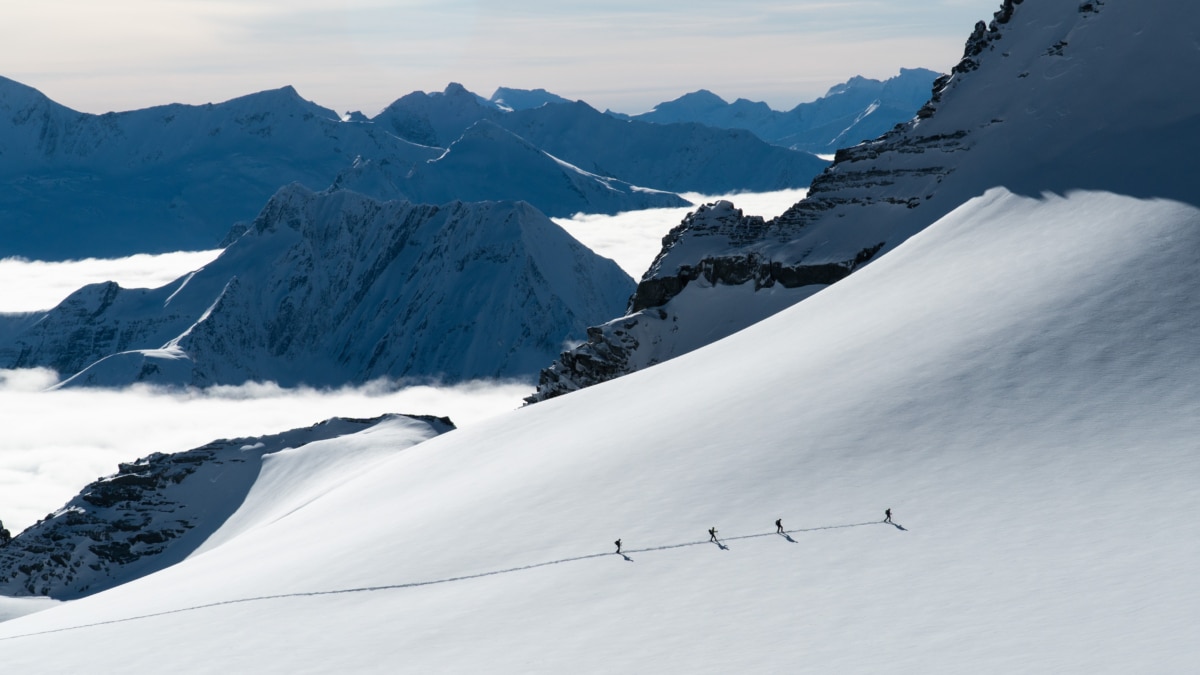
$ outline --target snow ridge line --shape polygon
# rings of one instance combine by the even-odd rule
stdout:
[[[280,599],[309,597],[403,589],[442,584],[522,571],[553,565],[611,556],[620,554],[613,552],[604,552],[492,571],[435,580],[365,587],[268,595],[228,600],[140,615],[48,630],[1,637],[0,642],[24,638],[129,622],[223,606]],[[623,553],[634,553],[658,551],[710,544],[710,539],[683,543],[629,550]],[[856,527],[889,523],[882,521],[871,522],[785,530],[784,534]],[[727,541],[774,536],[781,533],[771,532],[729,537],[720,540]]]

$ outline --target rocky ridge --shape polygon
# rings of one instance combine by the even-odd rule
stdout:
[[[0,547],[0,596],[46,596],[58,599],[70,599],[90,595],[177,563],[195,551],[238,509],[258,477],[265,458],[278,452],[363,431],[387,422],[403,421],[429,438],[455,428],[448,418],[389,415],[370,419],[334,418],[307,428],[262,437],[221,440],[184,452],[153,454],[118,466],[118,472],[89,484],[72,500]]]

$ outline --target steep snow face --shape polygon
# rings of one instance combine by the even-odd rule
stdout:
[[[613,213],[649,208],[688,206],[689,202],[672,193],[635,187],[620,180],[593,175],[553,157],[492,122],[482,119],[473,125],[438,158],[412,167],[380,162],[361,162],[339,176],[334,186],[376,195],[401,194],[413,202],[438,204],[457,199],[469,201],[526,200],[549,216],[566,217],[579,213]]]
[[[774,144],[816,153],[831,153],[839,148],[877,137],[897,124],[909,121],[929,98],[930,84],[939,76],[933,70],[902,68],[897,76],[882,81],[861,77],[833,86],[823,98],[800,104],[788,112],[773,111],[764,103],[740,99],[730,104],[708,90],[701,90],[658,105],[654,110],[632,118],[656,123],[697,122],[718,128],[750,130],[762,139]]]
[[[13,255],[52,260],[179,250],[200,250],[216,248],[233,222],[249,220],[281,184],[297,181],[316,189],[327,187],[337,173],[360,155],[407,166],[438,156],[439,151],[402,141],[369,124],[342,123],[336,114],[303,99],[290,87],[203,106],[170,105],[129,112],[94,115],[79,113],[58,105],[28,87],[0,77],[0,233],[0,257]]]
[[[119,472],[90,484],[66,505],[29,528],[7,545],[0,547],[0,594],[11,597],[38,596],[67,599],[93,594],[165,568],[184,559],[200,548],[218,545],[213,532],[247,531],[279,517],[377,465],[399,451],[454,428],[448,419],[391,415],[373,419],[332,419],[307,428],[262,437],[215,441],[197,449],[171,454],[158,453],[119,466]],[[297,454],[315,455],[304,464],[322,468],[321,476],[296,475]],[[374,436],[372,444],[346,439],[336,444],[318,442],[368,432]],[[255,497],[265,489],[272,493],[272,502],[267,509]]]
[[[388,377],[442,378],[446,381],[498,377],[528,377],[562,348],[564,341],[582,338],[585,327],[621,311],[634,285],[612,261],[596,256],[527,204],[497,202],[435,206],[376,201],[349,191],[316,194],[296,184],[280,191],[266,206],[250,230],[211,264],[162,288],[125,290],[112,283],[86,287],[38,318],[17,317],[0,352],[5,367],[51,366],[63,373],[78,373],[67,385],[117,386],[137,381],[202,385],[272,380],[284,385],[335,385]]]
[[[851,277],[729,338],[653,368],[421,443],[292,511],[168,569],[100,594],[0,624],[6,666],[17,672],[164,671],[640,672],[960,673],[984,667],[997,672],[1187,672],[1200,656],[1193,634],[1200,606],[1200,537],[1192,514],[1199,508],[1196,403],[1200,398],[1200,278],[1194,253],[1200,245],[1200,209],[1176,202],[1085,192],[1029,198],[996,189],[974,199]],[[880,522],[887,507],[903,530]],[[714,525],[726,550],[706,541]],[[629,561],[612,552],[619,537]],[[790,539],[774,534],[780,517]]]
[[[1023,4],[1007,0],[990,25],[980,23],[968,41],[963,61],[935,85],[934,97],[916,119],[881,138],[839,151],[835,163],[814,180],[807,197],[774,220],[697,217],[686,220],[665,239],[662,252],[642,279],[629,311],[653,308],[653,314],[635,314],[621,325],[646,318],[672,326],[670,300],[690,283],[753,285],[774,290],[786,278],[799,285],[831,283],[869,262],[971,198],[999,185],[1028,196],[1088,189],[1196,203],[1198,194],[1188,152],[1200,144],[1200,127],[1195,124],[1200,101],[1200,56],[1191,22],[1161,21],[1159,11],[1200,19],[1200,9],[1163,0],[1142,4],[1051,2]],[[561,360],[542,376],[547,385],[537,398],[592,383],[597,379],[585,372],[571,382]],[[629,341],[610,330],[592,331],[585,349],[595,353],[627,354]],[[627,373],[648,359],[630,356],[627,362],[605,362],[595,372]],[[641,343],[679,340],[679,335],[644,331]],[[758,313],[761,318],[778,309],[777,298],[765,296]],[[749,296],[744,312],[751,315],[756,296]]]

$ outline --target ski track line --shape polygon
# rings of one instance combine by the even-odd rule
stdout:
[[[268,595],[222,601],[129,617],[16,635],[0,637],[0,642],[24,638],[141,620],[223,606],[289,598],[298,598],[404,589],[443,584],[523,571],[553,565],[618,555],[614,552],[604,552],[498,570],[435,580],[334,590],[302,592]],[[696,541],[623,551],[623,553],[641,553],[704,545],[712,542],[708,540]],[[886,524],[883,520],[852,524],[785,530],[785,534]],[[771,532],[728,537],[719,541],[727,541],[776,536],[781,533]]]

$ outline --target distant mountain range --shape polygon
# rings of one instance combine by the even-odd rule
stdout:
[[[749,133],[699,126],[620,122],[581,103],[566,103],[546,92],[499,91],[490,102],[453,83],[442,93],[413,92],[370,119],[361,114],[341,115],[301,98],[290,86],[217,104],[160,106],[137,111],[94,115],[74,111],[15,81],[0,78],[0,255],[52,260],[217,248],[235,223],[249,221],[278,187],[295,181],[315,190],[347,184],[376,198],[438,203],[450,200],[522,200],[555,217],[582,212],[610,213],[656,206],[684,206],[687,201],[663,191],[725,192],[803,187],[826,163],[810,154],[773,147]]]
[[[450,203],[440,206],[378,201],[346,190],[315,194],[296,183],[279,190],[248,229],[212,263],[159,289],[125,289],[111,282],[84,287],[47,312],[0,316],[0,368],[49,367],[70,378],[65,386],[121,386],[137,382],[199,386],[269,380],[284,385],[334,386],[379,378],[457,381],[481,378],[530,378],[569,342],[584,339],[585,328],[621,311],[635,284],[613,261],[597,256],[528,204],[508,202]]]
[[[710,91],[700,90],[660,104],[649,112],[631,116],[609,113],[622,118],[664,124],[684,122],[694,122],[717,128],[746,129],[772,144],[815,153],[833,153],[838,149],[876,138],[900,123],[907,122],[928,99],[932,83],[940,74],[929,69],[901,69],[897,76],[881,81],[857,76],[833,87],[820,99],[799,104],[787,112],[773,110],[765,103],[739,99],[730,104]]]

